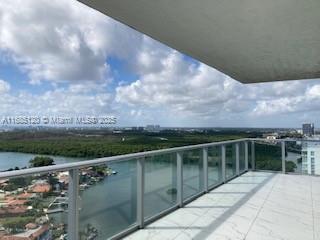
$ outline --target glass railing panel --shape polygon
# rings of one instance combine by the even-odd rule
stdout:
[[[183,152],[183,198],[186,199],[202,191],[203,187],[203,179],[202,175],[203,171],[202,150],[200,149],[195,149],[197,150],[192,150]]]
[[[301,158],[297,160],[299,160],[297,164],[297,169],[298,171],[301,166],[301,173],[303,174],[316,175],[320,175],[320,141],[317,141],[313,140],[311,141],[301,141],[303,142],[296,141],[296,145],[301,145]],[[289,146],[287,145],[288,151],[290,148],[290,144]],[[298,164],[301,162],[301,165]]]
[[[208,186],[211,187],[216,185],[222,182],[222,161],[221,146],[214,146],[208,148]]]
[[[226,147],[226,179],[229,179],[235,176],[236,174],[236,148],[235,144],[227,144]]]
[[[302,155],[302,145],[303,147],[302,141],[286,141],[285,144],[285,162],[286,172],[289,173],[306,174],[308,173],[307,164],[307,158],[308,158],[307,154]],[[306,146],[304,148],[304,153],[306,153],[307,149],[305,148]]]
[[[251,169],[252,169],[252,142],[250,141],[248,141],[248,168]]]
[[[144,210],[145,218],[149,218],[156,215],[169,208],[177,204],[177,166],[176,153],[172,154],[158,155],[157,156],[147,157],[145,160],[145,181],[144,204]]]
[[[0,217],[1,233],[4,239],[20,239],[23,235],[27,239],[65,239],[67,235],[67,222],[68,200],[68,172],[55,173],[5,179],[1,179],[0,184]]]
[[[239,167],[240,173],[244,171],[245,169],[245,142],[240,142],[239,145]]]
[[[258,141],[260,142],[255,142],[255,169],[258,170],[278,171],[282,171],[282,153],[281,142],[275,141]]]
[[[80,230],[79,235],[81,240],[93,239],[98,240],[106,239],[120,232],[125,230],[136,223],[137,196],[137,160],[129,160],[116,163],[111,163],[107,165],[102,165],[85,168],[80,170],[80,222],[79,220]]]

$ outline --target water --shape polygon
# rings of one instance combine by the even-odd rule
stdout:
[[[87,189],[80,192],[80,230],[81,236],[85,235],[87,229],[89,225],[98,230],[98,237],[95,239],[106,239],[136,223],[136,197],[137,187],[136,183],[137,179],[136,172],[136,160],[131,160],[122,162],[110,164],[109,167],[118,172],[116,175],[112,175],[107,177],[102,181],[91,186]],[[146,161],[145,192],[145,214],[146,218],[154,215],[173,206],[176,202],[176,195],[169,192],[176,187],[176,168],[174,159],[166,157],[159,159]],[[0,154],[0,169],[4,170],[15,167],[23,167],[28,166],[29,160],[36,156],[35,154],[13,153],[5,152]],[[187,186],[185,190],[194,192],[194,189],[198,190],[197,182],[199,182],[200,172],[198,165],[190,164],[184,167],[184,171],[188,178],[186,182]],[[67,223],[67,213],[58,213],[54,214],[50,214],[50,218],[59,223]],[[77,158],[57,157],[53,157],[56,164],[74,162],[84,160]]]
[[[288,150],[287,155],[285,159],[287,161],[291,161],[295,163],[297,167],[296,168],[294,171],[294,172],[299,173],[303,172],[302,171],[302,163],[297,160],[300,158],[301,158],[301,154],[300,154],[293,152],[289,152]]]
[[[8,152],[0,152],[0,171],[4,171],[9,169],[11,168],[20,167],[18,168],[28,167],[29,165],[29,161],[35,157],[36,156],[40,156],[40,155],[24,153]],[[84,158],[75,158],[56,156],[51,156],[54,160],[55,164],[60,164],[74,162],[85,160]]]
[[[88,226],[94,227],[98,232],[98,237],[95,239],[106,239],[136,223],[136,194],[137,190],[136,185],[136,160],[132,160],[110,164],[109,167],[118,172],[118,174],[106,177],[104,180],[91,186],[87,189],[80,192],[80,231],[82,239],[86,239]],[[176,188],[176,165],[171,163],[176,160],[167,156],[161,159],[146,161],[145,190],[145,214],[146,218],[154,215],[174,205],[177,201],[176,196],[168,191]],[[29,165],[29,160],[38,155],[33,154],[6,152],[0,153],[0,170],[5,170],[16,167],[22,168]],[[193,164],[191,163],[184,166],[184,175],[189,177],[185,180],[184,190],[193,194],[199,191],[200,171],[199,164]],[[80,161],[85,159],[52,156],[56,164],[60,164]],[[56,220],[54,222],[67,223],[67,213],[62,213],[50,214],[50,218]],[[290,160],[296,162],[300,154],[293,153],[289,152],[286,160]],[[219,173],[217,169],[212,169],[208,177],[218,178]],[[301,170],[301,164],[297,164]]]

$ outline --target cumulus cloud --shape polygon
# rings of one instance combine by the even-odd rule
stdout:
[[[15,94],[11,94],[7,93],[1,96],[0,101],[1,108],[0,109],[0,115],[4,116],[19,115],[38,115],[42,116],[47,115],[51,116],[54,115],[60,116],[79,115],[95,115],[112,114],[114,111],[111,105],[112,101],[112,96],[106,93],[88,92],[84,93],[74,92],[69,88],[65,89],[61,88],[39,94],[32,94],[25,91],[21,91]]]
[[[10,85],[9,83],[5,81],[0,79],[0,94],[2,94],[7,93],[10,89]]]
[[[257,103],[255,107],[252,112],[253,115],[261,116],[272,115],[276,116],[280,114],[297,113],[307,112],[311,113],[314,111],[320,111],[320,84],[317,84],[317,81],[312,81],[310,82],[304,82],[309,84],[302,85],[296,91],[296,95],[288,94],[284,94],[277,98],[266,100],[262,100],[258,98],[256,101]]]
[[[10,57],[22,70],[26,71],[30,78],[31,82],[35,83],[43,80],[47,80],[56,82],[67,81],[103,81],[107,78],[109,71],[109,67],[106,61],[109,54],[116,54],[117,56],[126,57],[136,50],[128,44],[130,41],[139,43],[141,36],[129,28],[87,7],[76,1],[46,0],[30,0],[26,1],[20,0],[5,1],[0,1],[0,49]]]
[[[168,107],[178,111],[189,112],[205,116],[208,116],[223,109],[226,111],[233,111],[246,110],[245,100],[235,102],[234,100],[241,97],[240,92],[243,86],[225,75],[203,64],[199,64],[191,62],[185,60],[183,55],[173,50],[171,50],[162,56],[162,58],[158,58],[157,69],[154,71],[147,72],[136,81],[128,85],[118,86],[116,90],[116,102],[125,103],[133,106],[137,105],[147,107]],[[153,63],[148,61],[140,63],[141,67],[146,66],[152,68]],[[149,59],[150,54],[152,59],[152,53],[144,52],[145,59]]]
[[[116,101],[133,107],[154,108],[160,108],[166,111],[180,112],[197,117],[216,120],[219,119],[229,119],[237,117],[236,115],[249,117],[257,120],[266,116],[276,116],[280,114],[297,113],[305,111],[316,111],[320,110],[319,104],[320,96],[320,87],[317,80],[277,82],[269,83],[246,85],[241,84],[218,71],[204,64],[186,61],[183,55],[173,50],[161,49],[157,51],[166,52],[156,61],[158,68],[154,71],[147,72],[140,75],[139,79],[127,85],[119,85],[116,90]],[[143,52],[145,61],[138,62],[143,70],[143,64],[151,68],[153,61],[149,61],[148,52]]]
[[[52,84],[52,89],[36,94],[27,90],[17,92],[9,83],[0,79],[0,114],[16,114],[109,114],[116,111],[128,121],[153,123],[157,121],[171,125],[183,125],[187,122],[178,116],[190,116],[196,121],[195,125],[201,126],[203,122],[211,126],[220,121],[222,125],[227,123],[242,122],[249,118],[257,121],[272,116],[299,113],[307,120],[310,112],[320,111],[320,85],[318,81],[297,81],[243,85],[214,69],[191,59],[101,14],[76,1],[46,0],[2,0],[0,4],[0,62],[13,63],[29,77],[29,82],[33,84],[46,81]],[[123,61],[127,69],[138,78],[130,82],[120,80],[112,90],[113,72],[118,70],[108,63],[109,57],[115,57]]]

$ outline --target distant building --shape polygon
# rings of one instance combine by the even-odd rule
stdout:
[[[309,136],[309,137],[314,135],[315,131],[314,133],[314,124],[312,123],[306,123],[302,125],[302,132],[304,136]]]
[[[47,225],[39,226],[29,223],[31,224],[27,224],[26,227],[25,232],[17,234],[11,235],[6,235],[1,238],[1,240],[48,240],[52,239],[52,237],[50,233],[49,226]]]
[[[11,206],[13,205],[7,205],[9,206],[0,208],[0,218],[12,217],[16,217],[20,216],[28,211],[28,207],[24,205],[17,205]]]
[[[0,188],[3,188],[7,186],[9,181],[9,179],[3,179],[1,180],[0,181]]]
[[[319,175],[320,173],[320,142],[313,142],[309,141],[311,142],[303,142],[302,145],[302,150],[301,154],[302,158],[302,172],[306,174],[313,174]]]
[[[114,130],[113,133],[116,134],[120,134],[124,132],[120,130],[119,130]]]
[[[145,129],[146,131],[151,132],[160,132],[161,130],[160,125],[147,125]]]
[[[269,133],[267,134],[263,134],[263,138],[266,138],[268,140],[275,140],[279,138],[279,134],[277,133]]]
[[[136,127],[132,127],[132,130],[135,131],[144,131],[144,127],[138,126]]]
[[[48,183],[37,183],[35,184],[31,187],[31,191],[34,193],[43,193],[50,192],[51,190],[51,185]]]

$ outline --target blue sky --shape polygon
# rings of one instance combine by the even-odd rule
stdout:
[[[208,66],[180,53],[73,0],[27,0],[2,0],[0,6],[0,116],[29,115],[73,116],[78,115],[115,115],[118,119],[118,125],[123,126],[158,124],[165,126],[226,127],[300,127],[303,122],[313,122],[320,127],[320,80],[293,81],[261,84],[244,85]]]

